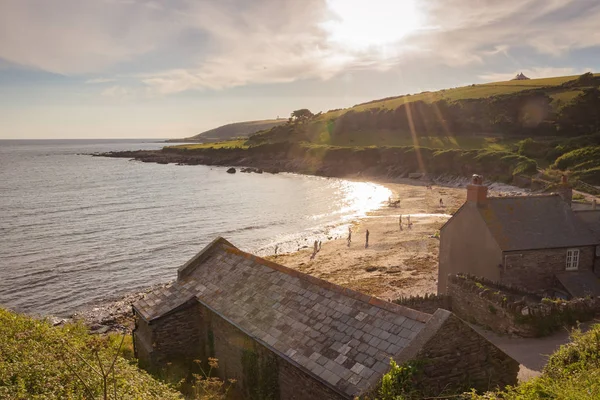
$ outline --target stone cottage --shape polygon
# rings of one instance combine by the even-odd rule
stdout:
[[[447,279],[449,274],[467,273],[501,283],[512,285],[536,292],[549,292],[556,288],[567,292],[570,296],[577,297],[588,294],[593,295],[600,294],[600,285],[593,269],[599,253],[600,235],[595,234],[591,229],[595,222],[592,213],[588,222],[570,208],[571,190],[565,181],[559,188],[559,194],[532,196],[500,197],[488,197],[487,190],[479,176],[474,176],[473,181],[467,188],[467,200],[440,230],[440,243],[438,285],[438,293],[446,293]],[[589,283],[584,291],[577,285],[584,281]],[[600,270],[596,267],[596,273],[600,274]]]
[[[222,238],[218,238],[178,270],[177,281],[169,287],[151,293],[133,306],[137,326],[133,334],[136,354],[142,364],[151,369],[212,357],[219,359],[218,375],[223,378],[236,379],[235,391],[244,398],[303,399],[350,399],[374,389],[389,368],[390,357],[401,363],[417,360],[422,361],[421,384],[433,393],[439,393],[446,388],[463,387],[467,383],[481,390],[515,383],[519,364],[473,330],[459,318],[446,310],[438,309],[433,315],[424,313],[359,293],[285,267],[241,251]]]

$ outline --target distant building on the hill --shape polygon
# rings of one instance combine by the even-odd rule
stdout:
[[[600,295],[600,282],[594,272],[600,276],[600,214],[599,210],[575,211],[571,208],[572,190],[565,178],[557,190],[558,194],[529,196],[489,197],[480,176],[475,175],[472,184],[467,186],[467,200],[440,230],[438,293],[445,293],[449,274],[466,273],[537,292],[551,291],[568,294],[573,297],[581,297],[587,295]]]
[[[526,76],[522,73],[520,73],[516,75],[512,80],[529,80],[530,78]]]
[[[142,364],[158,370],[170,363],[183,363],[215,357],[220,365],[216,372],[221,378],[236,378],[234,390],[239,397],[305,400],[312,399],[349,400],[373,390],[389,368],[390,357],[400,363],[423,360],[419,384],[436,394],[450,388],[464,388],[467,383],[480,391],[515,383],[519,364],[449,311],[439,309],[431,315],[356,292],[299,272],[241,251],[220,237],[179,269],[177,281],[172,286],[151,293],[134,305],[136,327],[133,334],[136,354]]]

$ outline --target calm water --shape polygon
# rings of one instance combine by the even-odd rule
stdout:
[[[220,234],[242,249],[264,255],[273,253],[276,245],[283,251],[293,251],[314,241],[343,234],[346,222],[378,206],[389,197],[389,191],[380,185],[290,174],[227,174],[224,168],[149,164],[120,159],[93,157],[80,154],[116,150],[153,149],[163,147],[163,143],[106,140],[102,141],[0,141],[0,305],[24,312],[60,315],[67,315],[83,305],[101,301],[175,278],[177,268]]]

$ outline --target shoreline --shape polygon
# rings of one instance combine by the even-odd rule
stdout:
[[[466,190],[462,187],[468,180],[461,178],[443,178],[430,189],[426,189],[429,181],[401,178],[378,177],[370,179],[360,174],[356,176],[349,176],[338,179],[381,185],[391,191],[393,199],[400,199],[400,207],[390,207],[385,203],[361,216],[340,224],[353,226],[353,242],[348,248],[345,236],[324,240],[320,251],[311,259],[312,245],[289,253],[262,256],[267,259],[349,288],[387,300],[393,300],[403,296],[423,295],[436,292],[437,272],[437,262],[439,243],[435,233],[466,199]],[[169,286],[172,282],[155,285],[139,292],[127,293],[122,296],[81,307],[67,318],[46,316],[55,326],[78,320],[90,328],[90,333],[101,334],[114,332],[127,333],[133,329],[132,304],[150,291]],[[368,229],[370,233],[369,248],[364,248],[364,232]],[[517,188],[500,184],[502,191],[522,191]],[[406,215],[412,215],[412,229],[407,229]],[[399,230],[398,215],[403,215],[403,231]],[[439,206],[438,199],[443,198],[444,206]]]

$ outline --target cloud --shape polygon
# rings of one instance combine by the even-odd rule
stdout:
[[[115,82],[117,80],[114,78],[93,78],[95,79],[90,79],[84,82],[87,84],[99,84]]]
[[[0,58],[10,63],[66,75],[103,74],[105,78],[88,79],[87,83],[112,83],[112,74],[132,79],[131,88],[113,86],[102,91],[104,95],[128,95],[136,90],[155,94],[167,94],[193,90],[214,90],[256,84],[282,83],[305,79],[328,79],[351,70],[386,70],[411,65],[440,65],[462,68],[474,66],[480,69],[503,58],[510,67],[493,68],[514,71],[520,63],[513,59],[513,49],[528,49],[531,59],[524,65],[535,65],[536,54],[562,59],[574,50],[600,46],[597,22],[600,18],[600,2],[575,0],[422,0],[417,2],[421,27],[380,45],[371,37],[368,46],[353,46],[350,39],[356,36],[351,29],[349,43],[332,40],[331,26],[339,26],[341,18],[331,6],[331,0],[219,0],[89,0],[9,0],[0,2]],[[361,35],[388,31],[370,26],[379,22],[365,15],[354,28]],[[569,68],[529,68],[532,77],[548,73],[562,74]],[[495,73],[481,74],[481,79],[492,77]]]

